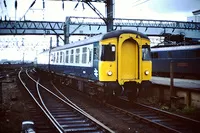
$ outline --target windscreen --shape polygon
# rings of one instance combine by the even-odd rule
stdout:
[[[110,45],[102,45],[101,48],[101,61],[114,61],[115,59],[115,53],[116,49],[115,51],[115,45],[108,44]]]

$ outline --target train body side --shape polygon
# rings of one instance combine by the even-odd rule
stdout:
[[[136,89],[134,85],[141,85],[147,83],[151,78],[152,68],[152,64],[150,56],[150,41],[148,37],[136,31],[128,30],[118,30],[120,31],[115,31],[96,36],[89,39],[78,42],[71,44],[67,44],[64,46],[55,48],[50,51],[44,52],[39,55],[37,60],[38,66],[41,69],[49,71],[56,73],[60,75],[72,76],[85,79],[84,80],[102,83],[105,88],[111,90],[110,92],[116,91],[112,88],[117,88],[122,90],[123,85],[125,89],[130,88],[126,90],[132,90]]]
[[[96,54],[96,47],[98,46],[98,42],[94,42],[94,43],[83,45],[85,46],[74,47],[57,51],[52,51],[51,54],[51,61],[50,70],[57,73],[67,75],[75,76],[83,78],[85,78],[96,81],[98,80],[98,62],[97,57],[93,53],[95,52]]]
[[[153,70],[153,74],[160,76],[169,76],[170,74],[170,63],[174,62],[173,63],[173,71],[176,75],[181,77],[194,76],[197,78],[199,78],[200,76],[200,72],[199,67],[200,69],[200,45],[192,45],[190,46],[178,46],[170,47],[156,48],[152,48],[152,53]]]

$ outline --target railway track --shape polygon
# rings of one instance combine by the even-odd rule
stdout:
[[[34,97],[33,96],[32,91],[34,94],[33,90],[35,89],[35,82],[34,82],[30,79],[28,77],[24,71],[20,71],[18,74],[18,87],[19,85],[22,93],[23,93],[24,97],[26,100],[28,104],[26,105],[31,115],[31,121],[35,122],[34,123],[35,131],[39,133],[48,132],[53,132],[57,133],[58,132],[57,130],[50,120],[45,114],[45,112],[41,106],[38,102],[36,98]]]
[[[111,104],[106,103],[104,104],[106,108],[104,110],[110,114],[116,115],[117,117],[125,120],[131,123],[133,121],[136,119],[137,120],[142,121],[158,129],[162,132],[166,132],[185,133],[194,133],[198,132],[198,127],[200,124],[200,122],[195,120],[190,119],[164,111],[154,108],[144,105],[137,103],[132,104],[132,105],[125,99],[115,99],[117,100],[113,103],[109,103]],[[56,93],[55,89],[50,90],[61,97],[64,97],[59,94],[58,91]],[[42,97],[48,97],[45,92],[45,95]],[[49,89],[50,86],[47,85]],[[75,108],[78,108],[76,105]],[[49,97],[48,99],[45,100],[49,100]]]
[[[200,122],[195,120],[191,119],[178,115],[161,110],[138,103],[130,104],[127,99],[121,98],[123,99],[119,99],[113,104],[112,102],[111,104],[105,103],[105,106],[111,109],[112,111],[109,112],[115,111],[120,112],[129,116],[132,118],[137,119],[144,122],[156,127],[157,128],[161,129],[163,132],[186,133],[195,133],[199,132],[198,129],[200,125]]]
[[[198,129],[199,125],[200,127],[200,122],[195,120],[191,119],[178,115],[161,110],[151,107],[138,103],[130,104],[130,102],[126,99],[123,98],[119,99],[115,99],[114,102],[108,103],[104,103],[104,104],[107,108],[104,109],[111,115],[116,115],[119,119],[121,116],[121,119],[126,120],[130,123],[134,121],[134,119],[136,119],[144,122],[147,123],[147,124],[155,127],[163,132],[167,132],[182,133],[195,133],[199,132]],[[102,102],[97,100],[96,101],[102,104]]]
[[[59,133],[60,132],[94,132],[92,133],[114,132],[106,126],[94,118],[74,104],[70,101],[70,102],[66,100],[68,98],[65,98],[58,92],[52,89],[47,88],[40,84],[38,79],[37,81],[34,79],[26,72],[26,73],[32,81],[36,85],[30,85],[36,87],[26,87],[27,91],[29,91],[29,93],[34,99],[38,105],[44,113],[52,123]],[[24,82],[22,80],[22,84],[26,86]],[[27,79],[28,78],[24,79],[27,80]]]

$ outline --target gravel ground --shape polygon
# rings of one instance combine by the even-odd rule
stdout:
[[[19,133],[21,130],[21,125],[22,121],[27,120],[29,120],[29,115],[27,111],[26,104],[25,100],[24,100],[22,95],[20,91],[17,86],[16,79],[15,77],[11,78],[7,78],[6,80],[2,80],[5,82],[6,81],[8,82],[14,80],[14,82],[8,83],[2,83],[2,96],[3,100],[1,105],[0,116],[0,133]]]
[[[150,97],[142,98],[138,99],[138,102],[143,103],[149,106],[164,110],[165,111],[166,111],[177,114],[183,116],[199,121],[200,121],[200,109],[195,107],[185,107],[187,106],[179,102],[174,103],[170,109],[170,101],[166,101],[163,103],[159,102],[159,101],[158,97],[156,97],[152,96],[154,97]]]
[[[25,99],[23,96],[22,92],[17,86],[16,78],[9,78],[3,81],[10,81],[14,79],[14,82],[10,83],[3,83],[2,85],[3,99],[3,103],[1,104],[0,117],[0,133],[17,133],[21,132],[21,123],[26,120],[30,120],[31,117],[26,106],[27,104]],[[78,95],[74,96],[74,92],[70,91],[65,91],[72,101],[73,101],[78,105],[97,119],[104,123],[105,125],[109,125],[109,127],[113,130],[117,132],[124,133],[137,133],[144,132],[148,133],[157,131],[155,130],[147,131],[143,130],[146,129],[141,124],[137,125],[137,121],[134,123],[129,123],[125,121],[127,120],[121,120],[102,109],[104,109],[105,108],[100,105],[90,101],[92,99],[83,98],[82,95]],[[148,129],[152,129],[149,126]]]

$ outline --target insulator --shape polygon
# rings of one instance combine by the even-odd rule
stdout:
[[[62,3],[62,8],[64,11],[64,0]]]
[[[17,11],[17,0],[15,0],[15,8]]]
[[[43,1],[43,10],[45,8],[45,4],[44,0]]]
[[[7,5],[5,0],[4,1],[4,5],[7,9]]]

